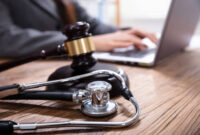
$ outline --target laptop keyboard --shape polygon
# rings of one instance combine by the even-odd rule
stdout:
[[[157,48],[153,48],[149,49],[145,49],[140,51],[136,49],[126,50],[128,51],[119,52],[115,51],[111,52],[111,55],[116,56],[121,56],[130,57],[141,58],[147,55],[147,54],[154,53],[155,53],[156,49]]]

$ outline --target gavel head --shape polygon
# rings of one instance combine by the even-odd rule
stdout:
[[[95,50],[95,47],[91,39],[91,35],[92,34],[88,33],[90,25],[88,23],[84,22],[77,22],[77,23],[70,25],[66,26],[63,31],[63,34],[67,36],[68,39],[65,42],[64,49],[68,52],[68,56],[72,58],[73,60],[71,66],[71,68],[75,70],[76,71],[85,71],[95,65],[97,61],[92,55],[92,54]]]
[[[65,42],[64,47],[64,52],[68,52],[68,56],[69,56],[73,59],[71,67],[69,65],[62,67],[61,67],[51,74],[48,80],[54,80],[66,78],[87,73],[98,70],[110,70],[115,72],[123,76],[126,81],[127,87],[128,85],[128,78],[126,74],[121,70],[120,70],[116,67],[109,64],[101,63],[97,63],[96,59],[92,57],[92,54],[95,50],[94,45],[92,42],[91,38],[91,34],[88,32],[89,28],[89,24],[84,22],[77,22],[77,23],[70,25],[66,26],[63,32],[67,37],[68,38]],[[82,79],[78,81],[74,81],[67,83],[51,85],[47,87],[47,90],[57,90],[72,91],[79,89],[85,89],[85,86],[89,83],[95,80],[96,81],[105,81],[111,84],[113,89],[109,92],[111,97],[113,97],[117,95],[121,95],[118,89],[121,89],[121,84],[119,80],[115,77],[109,75],[105,75],[99,74],[100,75],[96,75],[86,78]],[[105,103],[104,100],[92,100],[91,103],[95,103],[93,107],[97,105],[101,106]],[[98,93],[94,94],[93,93],[93,97],[97,97]],[[94,83],[97,84],[96,86],[101,86],[100,83]],[[106,94],[103,94],[104,99]],[[98,103],[103,103],[101,104],[95,104]],[[62,48],[63,50],[63,45]],[[104,93],[106,92],[101,92]]]

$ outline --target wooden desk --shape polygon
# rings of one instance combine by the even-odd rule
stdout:
[[[128,73],[130,79],[131,89],[139,103],[141,108],[140,120],[136,125],[121,129],[95,129],[80,127],[82,128],[74,128],[70,127],[62,128],[58,128],[56,132],[55,129],[45,129],[34,131],[38,134],[84,134],[108,134],[141,135],[160,134],[168,135],[172,134],[179,135],[200,134],[200,55],[200,50],[196,50],[194,51],[188,51],[184,53],[177,54],[166,60],[154,68],[149,69],[129,66],[117,65]],[[93,118],[89,118],[80,113],[79,108],[81,106],[77,106],[61,101],[30,101],[32,100],[24,101],[4,101],[0,100],[0,119],[5,120],[13,120],[21,123],[44,122],[49,122],[71,120],[94,120]],[[58,67],[68,64],[68,62],[58,61],[37,61],[10,70],[2,73],[0,73],[0,85],[5,85],[15,83],[27,83],[46,80],[48,75],[54,71]],[[128,119],[134,113],[134,109],[130,103],[121,98],[116,99],[119,105],[119,109],[116,115],[101,119],[94,119],[97,120],[120,121]],[[49,133],[45,133],[44,131],[49,131]]]

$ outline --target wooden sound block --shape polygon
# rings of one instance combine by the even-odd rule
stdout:
[[[66,83],[62,84],[51,85],[46,88],[48,90],[60,90],[75,91],[79,89],[85,89],[88,83],[94,81],[105,81],[111,84],[112,85],[112,89],[110,92],[110,96],[113,97],[120,95],[119,89],[120,91],[121,87],[121,83],[116,77],[108,75],[102,74],[98,74],[100,75],[95,75],[91,77],[89,77],[71,82]],[[70,77],[87,73],[98,70],[110,70],[118,73],[120,72],[119,68],[109,65],[110,64],[97,63],[97,64],[88,70],[86,71],[81,71],[77,72],[73,70],[70,66],[65,66],[58,69],[49,76],[48,80],[54,80],[66,78]],[[124,71],[123,75],[122,75],[126,82],[127,86],[129,86],[129,81],[127,76]]]

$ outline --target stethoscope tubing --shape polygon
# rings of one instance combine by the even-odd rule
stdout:
[[[140,112],[139,104],[137,102],[132,96],[129,100],[134,106],[136,111],[135,115],[130,119],[123,122],[108,122],[90,121],[66,121],[62,122],[48,123],[44,123],[26,124],[17,124],[13,126],[14,130],[34,130],[40,128],[48,128],[65,127],[67,126],[72,127],[81,127],[85,126],[100,127],[104,127],[119,128],[126,127],[135,123],[136,123],[137,120],[139,116]]]

